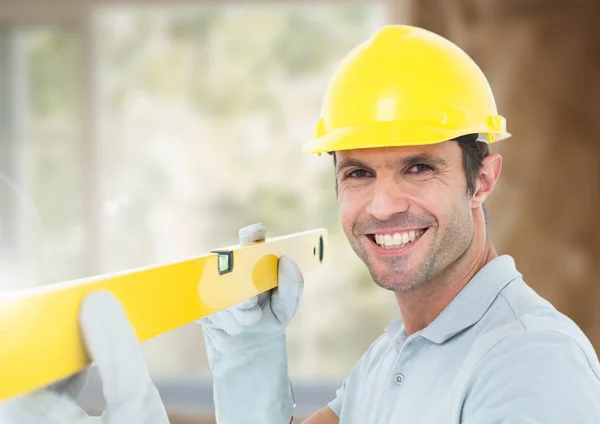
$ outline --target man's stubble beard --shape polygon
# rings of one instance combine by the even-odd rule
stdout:
[[[365,263],[374,282],[381,288],[398,293],[406,293],[420,289],[450,266],[464,254],[470,245],[474,235],[474,227],[471,217],[470,208],[461,206],[452,216],[444,234],[437,244],[430,245],[425,256],[412,276],[404,275],[404,279],[397,276],[410,271],[406,269],[408,264],[405,259],[397,257],[387,257],[379,258],[379,261],[385,263],[384,269],[391,270],[384,275],[379,275],[370,262],[367,252],[360,243],[351,243],[352,248],[359,258]],[[436,221],[426,232],[435,231],[439,228]],[[435,238],[432,243],[436,242]]]

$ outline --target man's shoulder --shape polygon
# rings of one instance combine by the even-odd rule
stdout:
[[[501,343],[508,345],[516,343],[524,343],[529,346],[539,345],[544,346],[557,344],[566,348],[574,343],[587,356],[592,355],[597,361],[597,356],[589,339],[579,326],[569,317],[558,310],[548,301],[541,296],[521,279],[517,280],[506,286],[499,294],[496,307],[506,309],[508,318],[503,323],[492,329],[484,336],[485,341],[492,344]]]
[[[509,285],[499,293],[495,308],[504,308],[504,312],[497,314],[497,322],[488,322],[487,328],[481,332],[471,348],[466,362],[472,367],[493,367],[495,363],[523,370],[528,367],[533,371],[537,368],[551,365],[553,361],[575,364],[580,363],[580,370],[600,381],[600,363],[594,347],[587,336],[573,320],[559,311],[549,302],[543,298],[521,280]]]
[[[463,415],[468,422],[481,420],[502,421],[515,414],[528,418],[533,422],[591,422],[590,418],[600,416],[600,365],[597,357],[586,338],[581,338],[572,332],[553,325],[537,325],[519,328],[515,325],[500,327],[486,336],[492,336],[486,346],[478,351],[475,345],[471,356],[465,361],[460,380],[465,395]]]
[[[587,365],[596,375],[600,381],[600,364],[592,345],[585,336],[572,331],[567,331],[563,328],[557,327],[540,327],[518,328],[514,325],[507,325],[496,329],[482,337],[473,347],[481,351],[476,355],[478,363],[490,362],[502,356],[513,357],[523,364],[529,361],[535,362],[542,356],[555,359],[566,358],[573,361],[577,360]]]
[[[476,336],[465,360],[464,367],[472,372],[481,367],[494,367],[497,363],[522,371],[528,369],[520,367],[530,363],[529,369],[533,371],[538,367],[550,366],[552,362],[544,362],[549,358],[567,363],[581,363],[580,370],[600,380],[600,364],[593,345],[585,334],[575,322],[556,308],[524,282],[521,278],[517,278],[501,290],[490,308],[481,321],[475,326]],[[545,359],[540,361],[540,356]]]

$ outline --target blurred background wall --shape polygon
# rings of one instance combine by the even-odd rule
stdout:
[[[600,286],[595,281],[599,270],[600,228],[596,221],[599,199],[600,150],[595,143],[600,130],[600,83],[600,36],[596,22],[600,6],[592,1],[485,0],[321,0],[215,1],[201,0],[0,0],[0,291],[4,291],[179,259],[235,242],[239,227],[261,221],[273,236],[324,226],[330,230],[331,258],[324,268],[306,277],[306,288],[300,311],[289,329],[290,371],[295,382],[300,417],[309,414],[327,402],[360,355],[397,314],[392,296],[376,287],[347,244],[338,222],[331,161],[302,154],[299,147],[312,133],[327,80],[343,56],[382,25],[390,23],[420,24],[453,40],[473,56],[490,79],[513,138],[492,148],[505,157],[502,178],[489,203],[491,233],[499,252],[513,254],[528,283],[581,326],[600,352]],[[213,422],[211,384],[200,328],[193,323],[144,343],[142,350],[175,424]],[[103,407],[96,379],[81,401],[91,412]]]

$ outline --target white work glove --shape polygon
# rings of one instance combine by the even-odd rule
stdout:
[[[83,302],[80,314],[80,328],[90,356],[97,367],[102,382],[103,392],[107,407],[101,417],[91,417],[75,403],[85,385],[89,368],[72,377],[31,393],[14,398],[0,404],[0,423],[5,424],[169,424],[168,418],[159,394],[152,382],[139,346],[137,337],[117,299],[110,293],[102,291],[90,294]]]
[[[278,267],[278,287],[211,315],[199,321],[202,325],[209,362],[213,376],[213,388],[216,419],[219,424],[289,424],[293,415],[294,401],[290,380],[288,374],[286,340],[286,327],[296,313],[303,289],[303,277],[296,263],[288,257],[280,256]],[[244,244],[264,239],[266,230],[260,223],[240,229],[239,243]]]

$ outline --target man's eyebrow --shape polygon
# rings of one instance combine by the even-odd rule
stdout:
[[[361,161],[357,159],[351,158],[345,158],[340,161],[337,166],[336,172],[340,172],[342,170],[346,168],[353,167],[358,167],[366,169],[371,169],[368,165]]]
[[[403,167],[410,167],[422,163],[426,164],[431,165],[438,168],[444,168],[448,166],[448,162],[443,158],[430,155],[426,154],[416,154],[418,155],[409,156],[401,159],[397,162]]]

